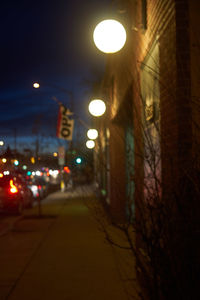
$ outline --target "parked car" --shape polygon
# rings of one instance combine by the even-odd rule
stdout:
[[[33,195],[31,191],[27,187],[25,182],[17,176],[13,175],[3,175],[3,173],[0,173],[0,211],[7,212],[13,212],[19,214],[23,213],[22,212],[25,207],[29,207],[32,205],[33,199]]]
[[[48,195],[48,189],[49,185],[48,182],[47,182],[41,177],[36,177],[33,179],[33,183],[36,185],[37,185],[40,197],[42,199]]]
[[[26,177],[26,182],[28,187],[32,193],[33,195],[33,197],[36,201],[40,196],[39,188],[36,183],[34,183],[32,178],[28,177],[27,179]]]
[[[27,184],[29,188],[32,192],[33,193],[33,197],[37,200],[38,199],[42,199],[47,196],[48,192],[48,184],[43,178],[39,177],[37,177],[29,178],[31,177],[27,178]]]

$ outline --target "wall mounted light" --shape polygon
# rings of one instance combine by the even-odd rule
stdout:
[[[93,39],[96,46],[99,50],[105,53],[113,53],[117,52],[122,49],[126,41],[126,31],[122,24],[119,22],[113,19],[109,19],[101,22],[97,25],[94,31],[93,35]]]
[[[87,135],[90,140],[93,140],[97,138],[98,136],[98,131],[95,129],[90,129],[87,131]]]
[[[96,99],[92,100],[89,104],[89,108],[88,106],[89,111],[92,115],[97,117],[101,116],[105,113],[106,109],[106,106],[103,100],[99,99]]]
[[[89,149],[93,149],[95,146],[95,142],[92,140],[88,140],[86,143],[86,147]]]

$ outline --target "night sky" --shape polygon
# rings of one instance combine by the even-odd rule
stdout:
[[[4,139],[7,145],[14,147],[14,142],[21,148],[31,145],[31,141],[38,135],[49,141],[45,143],[57,147],[59,142],[56,138],[56,129],[58,105],[51,97],[55,97],[73,110],[76,117],[80,118],[87,122],[90,116],[87,110],[90,95],[89,88],[85,82],[86,79],[92,80],[97,74],[103,73],[105,62],[105,55],[95,48],[92,37],[95,25],[106,16],[110,7],[110,0],[88,0],[80,1],[76,0],[70,1],[63,0],[51,1],[42,0],[38,1],[18,1],[14,0],[1,3],[0,17],[1,45],[0,114],[0,139]],[[79,122],[75,122],[76,131],[74,138],[84,131]],[[37,90],[32,88],[32,83],[38,80],[41,84],[41,88]],[[67,91],[73,92],[74,98],[73,103]]]

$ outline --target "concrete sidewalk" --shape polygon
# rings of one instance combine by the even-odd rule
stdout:
[[[0,262],[1,266],[0,279],[0,300],[28,300],[46,299],[67,300],[77,300],[81,299],[94,300],[102,299],[107,300],[127,300],[128,298],[121,281],[112,249],[109,244],[105,243],[104,235],[98,228],[97,222],[93,219],[89,210],[85,205],[82,197],[77,193],[62,193],[58,192],[51,196],[43,204],[42,210],[43,218],[37,218],[37,207],[29,211],[15,226],[15,230],[6,236],[0,239]],[[85,190],[84,195],[89,197],[89,193]]]

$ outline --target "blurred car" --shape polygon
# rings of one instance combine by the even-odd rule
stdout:
[[[0,172],[0,211],[7,212],[15,212],[13,213],[21,214],[23,210],[25,207],[29,207],[32,205],[33,197],[33,196],[31,192],[23,181],[18,176],[12,175],[4,175]]]
[[[12,176],[16,177],[17,182],[22,186],[27,199],[25,203],[25,207],[32,207],[32,206],[34,199],[32,190],[30,189],[28,185],[25,177],[24,174],[19,171],[14,171],[11,173],[9,173],[13,175]]]
[[[33,198],[36,200],[40,197],[39,188],[33,181],[32,178],[28,177],[27,179],[26,177],[26,182],[28,187],[32,193],[33,194]]]
[[[42,199],[47,196],[48,192],[48,184],[43,178],[39,177],[32,177],[34,178],[29,177],[28,179],[27,177],[27,184],[29,188],[32,192],[33,193],[33,197],[37,200],[38,199]]]
[[[33,181],[33,183],[37,185],[40,197],[42,199],[48,195],[48,191],[49,183],[45,181],[42,177],[35,177]]]

